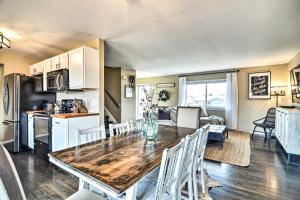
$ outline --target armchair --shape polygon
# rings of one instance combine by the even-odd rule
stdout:
[[[276,109],[274,108],[270,108],[268,111],[266,116],[262,118],[258,119],[253,122],[255,126],[252,133],[252,138],[254,137],[254,133],[257,132],[259,132],[264,133],[266,138],[267,138],[269,134],[269,137],[271,137],[272,133],[275,128],[275,121]],[[256,130],[258,127],[263,129],[265,131],[258,131]]]

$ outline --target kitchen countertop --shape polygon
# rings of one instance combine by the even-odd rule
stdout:
[[[27,114],[32,114],[36,112],[42,112],[46,110],[32,110],[30,111],[26,111]]]
[[[51,114],[50,117],[57,118],[61,118],[66,119],[70,118],[81,117],[90,116],[99,115],[99,113],[62,113],[60,114]]]
[[[283,108],[280,107],[276,108],[276,109],[282,112],[291,113],[298,113],[299,114],[300,113],[300,109],[298,108]]]

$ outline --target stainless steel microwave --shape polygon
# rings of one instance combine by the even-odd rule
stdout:
[[[67,69],[60,69],[62,70],[58,70],[50,72],[47,73],[47,91],[62,91],[69,90],[69,70]]]

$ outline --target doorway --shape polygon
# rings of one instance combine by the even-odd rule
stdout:
[[[143,117],[143,106],[141,105],[142,101],[142,99],[145,99],[145,96],[144,89],[148,90],[150,89],[150,85],[144,84],[138,84],[136,87],[136,119],[142,119]]]

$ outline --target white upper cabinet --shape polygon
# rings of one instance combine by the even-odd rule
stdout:
[[[58,68],[59,64],[59,56],[54,56],[56,57],[52,57],[51,60],[52,64],[51,71],[54,71],[60,69]]]
[[[53,71],[61,69],[68,68],[69,66],[69,57],[68,52],[57,56],[56,56],[52,58],[51,59],[52,63],[52,67],[51,71]]]
[[[69,54],[67,51],[66,53],[59,55],[60,63],[59,65],[60,69],[69,68]]]
[[[43,68],[44,69],[43,72],[43,90],[46,91],[47,91],[47,72],[50,72],[51,70],[51,65],[52,67],[51,62],[52,64],[51,59],[48,59],[42,62]]]
[[[95,49],[88,47],[84,46],[73,50],[56,56],[30,66],[30,75],[43,74],[43,87],[44,91],[47,91],[47,72],[68,68],[69,70],[69,83],[70,89],[97,89],[99,86],[99,51]]]
[[[30,75],[35,75],[44,73],[43,72],[43,66],[42,62],[40,62],[35,64],[34,64],[30,66]]]
[[[92,49],[94,48],[86,47],[84,46],[73,50],[69,52],[69,81],[70,89],[83,89],[87,88],[91,89],[94,88],[98,88],[99,78],[99,55],[98,50]]]

